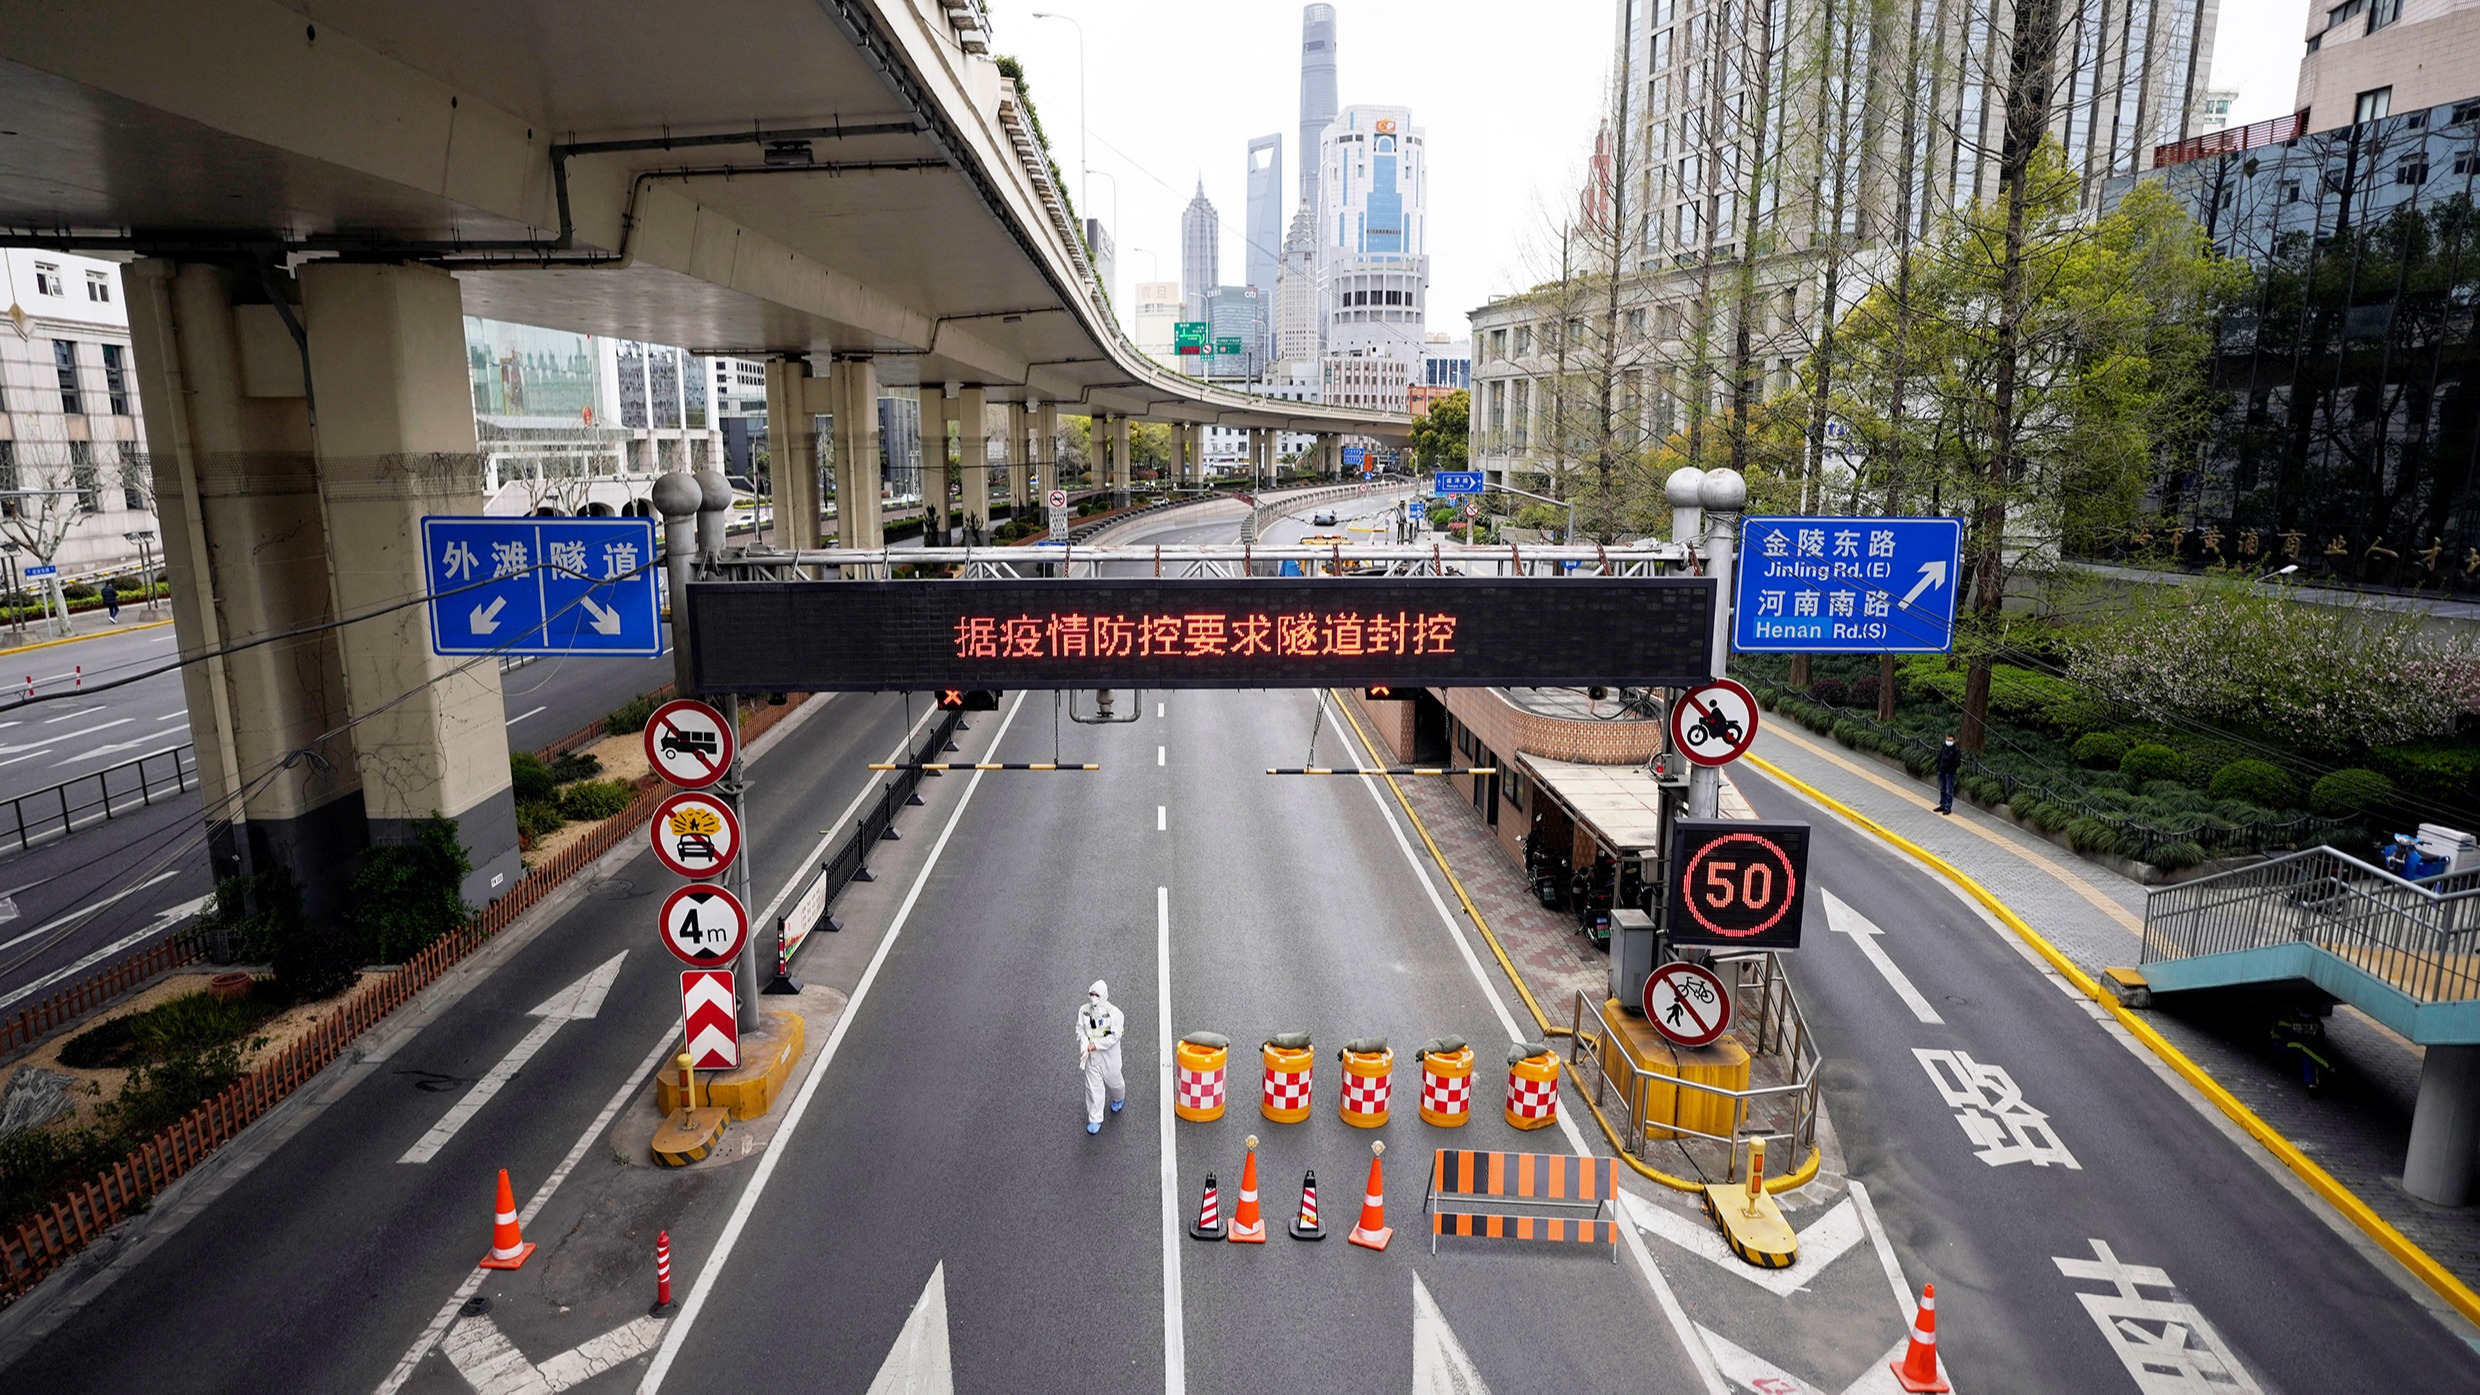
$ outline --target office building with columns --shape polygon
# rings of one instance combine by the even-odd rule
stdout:
[[[1342,110],[1322,135],[1316,228],[1319,290],[1323,327],[1322,359],[1347,361],[1324,377],[1329,383],[1350,382],[1356,399],[1388,379],[1408,384],[1420,364],[1428,280],[1425,139],[1405,107],[1355,104]],[[1399,380],[1356,361],[1377,357],[1395,359],[1402,371]]]
[[[73,254],[0,249],[0,414],[0,538],[19,567],[53,563],[65,578],[83,578],[137,563],[142,555],[133,535],[142,535],[152,555],[156,528],[151,470],[143,423],[145,401],[132,365],[127,312],[119,265]]]

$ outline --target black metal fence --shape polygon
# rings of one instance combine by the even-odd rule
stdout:
[[[834,899],[852,882],[875,880],[868,867],[869,854],[877,843],[894,839],[897,811],[916,801],[917,786],[932,773],[915,768],[896,771],[869,807],[858,817],[853,833],[832,852],[823,867],[827,882],[827,918],[831,922]],[[964,713],[949,710],[935,725],[908,763],[916,766],[939,762],[963,720]]]
[[[22,850],[88,825],[153,803],[157,795],[171,796],[192,789],[197,781],[193,747],[187,744],[153,752],[51,787],[7,799],[8,830]]]

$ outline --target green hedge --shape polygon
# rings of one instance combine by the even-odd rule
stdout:
[[[2287,772],[2268,762],[2243,758],[2224,766],[2212,776],[2208,786],[2210,794],[2217,799],[2236,799],[2271,808],[2297,808],[2301,802],[2298,782]]]
[[[2107,721],[2106,711],[2068,680],[2013,665],[1995,664],[1991,670],[1989,712],[1998,719],[2030,726],[2060,738],[2068,740]],[[1905,658],[1900,666],[1905,690],[1930,693],[1959,713],[1964,700],[1969,671],[1961,666],[1948,670],[1944,656],[1924,655]]]
[[[2072,754],[2078,765],[2088,769],[2116,771],[2133,743],[2126,737],[2116,732],[2094,731],[2078,737],[2072,748]]]
[[[2139,783],[2156,780],[2177,780],[2184,771],[2186,761],[2177,750],[2160,744],[2147,742],[2132,747],[2122,759],[2119,767],[2120,773]]]
[[[2310,792],[2309,804],[2312,811],[2326,817],[2348,817],[2378,808],[2390,802],[2395,795],[2395,787],[2384,775],[2372,770],[2353,768],[2334,771],[2318,780]]]

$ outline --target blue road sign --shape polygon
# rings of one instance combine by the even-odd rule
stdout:
[[[1960,577],[1961,521],[1952,518],[1862,517],[1747,517],[1743,522],[1735,589],[1733,645],[1740,652],[1829,653],[1945,652],[1951,649]]]
[[[27,567],[23,571],[23,576],[29,579],[34,579],[50,577],[57,575],[58,569],[56,565],[48,564],[42,564]]]
[[[1433,474],[1433,494],[1442,497],[1477,495],[1484,492],[1486,483],[1484,473],[1477,471],[1440,471]]]
[[[660,618],[659,561],[653,519],[630,517],[522,518],[427,516],[422,519],[434,652],[443,655],[499,653],[652,656],[666,652]]]
[[[1342,450],[1342,464],[1348,468],[1358,469],[1364,466],[1367,456],[1367,448],[1362,446],[1344,446]]]

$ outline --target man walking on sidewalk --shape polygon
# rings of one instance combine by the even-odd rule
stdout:
[[[1950,734],[1944,738],[1937,758],[1938,800],[1936,811],[1944,816],[1950,814],[1959,775],[1962,756],[1956,737]]]
[[[108,578],[102,582],[100,594],[103,606],[106,611],[108,623],[117,625],[120,608],[118,593],[113,581]]]

